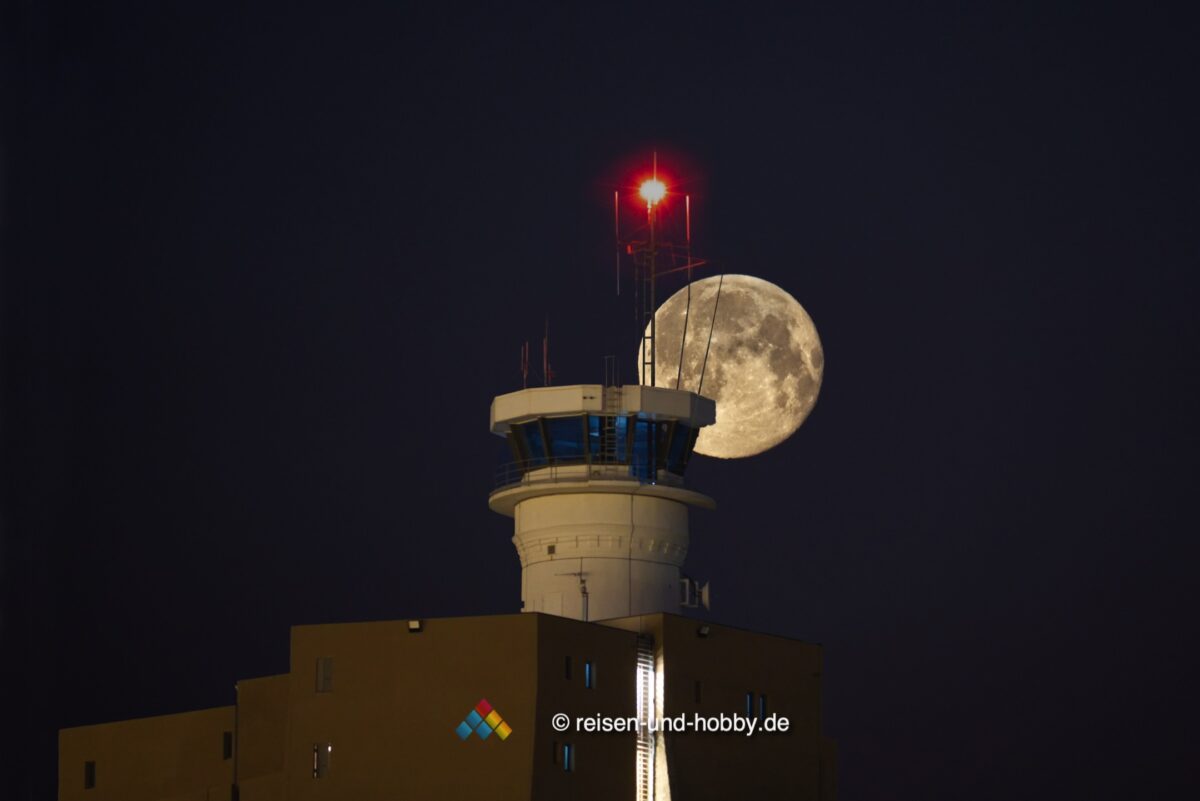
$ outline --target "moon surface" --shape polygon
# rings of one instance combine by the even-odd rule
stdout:
[[[730,274],[692,282],[690,309],[686,287],[673,295],[656,310],[655,385],[690,390],[716,400],[716,423],[701,429],[694,451],[717,458],[740,458],[759,454],[783,442],[797,430],[815,405],[823,377],[824,356],[816,328],[802,305],[780,287],[754,276]],[[711,328],[711,343],[705,367],[705,353]],[[641,377],[641,358],[635,373]]]

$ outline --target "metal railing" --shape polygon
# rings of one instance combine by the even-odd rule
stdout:
[[[633,464],[623,461],[614,461],[595,457],[579,456],[575,457],[556,457],[552,459],[535,459],[514,461],[501,464],[496,470],[493,483],[494,491],[512,486],[585,479],[622,480],[640,483],[666,483],[682,485],[682,479],[661,469],[653,471],[646,466]]]

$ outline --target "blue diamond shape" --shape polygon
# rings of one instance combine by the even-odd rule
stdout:
[[[475,729],[482,722],[483,718],[474,710],[472,710],[465,719],[466,724],[472,729]]]
[[[469,737],[473,730],[465,721],[458,725],[455,731],[462,741]]]
[[[494,731],[486,722],[482,722],[476,730],[476,732],[481,740],[486,740],[489,735]]]

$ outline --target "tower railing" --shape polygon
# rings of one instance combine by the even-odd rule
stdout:
[[[556,457],[552,460],[538,459],[511,461],[498,466],[494,475],[493,492],[511,486],[586,480],[620,480],[642,484],[657,483],[683,487],[684,481],[682,477],[661,468],[657,470],[656,482],[652,482],[644,465],[640,471],[628,461],[606,458],[602,455],[571,457]]]

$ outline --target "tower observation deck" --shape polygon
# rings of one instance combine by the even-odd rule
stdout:
[[[507,439],[515,460],[501,467],[488,505],[495,511],[514,518],[514,541],[522,567],[522,609],[527,612],[541,612],[582,620],[597,620],[660,612],[676,612],[696,594],[696,586],[680,572],[688,550],[688,507],[715,508],[713,499],[684,487],[684,475],[700,428],[715,422],[715,402],[692,392],[645,386],[570,385],[528,389],[495,397],[491,409],[491,432]]]

